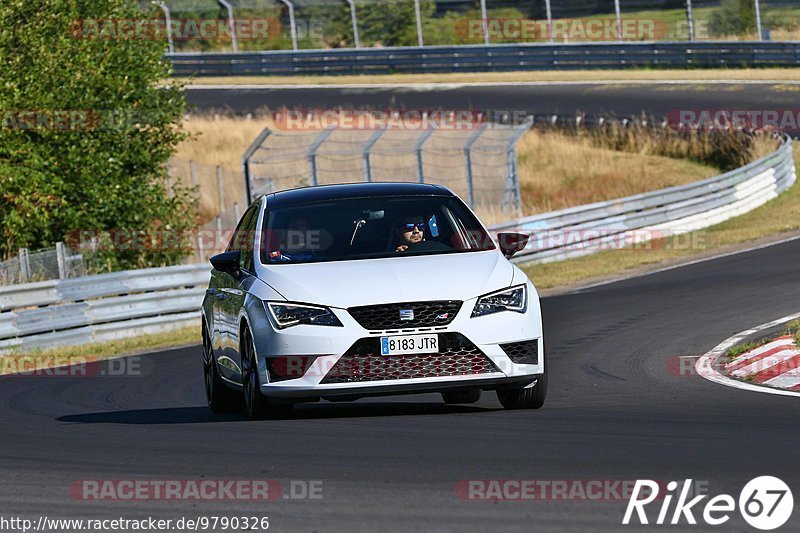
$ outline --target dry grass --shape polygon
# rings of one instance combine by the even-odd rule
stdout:
[[[594,146],[591,139],[567,135],[553,131],[544,133],[533,130],[524,136],[518,146],[520,179],[525,214],[533,214],[622,197],[699,180],[719,173],[718,169],[694,162],[643,153],[628,153]]]
[[[589,279],[621,274],[640,267],[679,260],[730,248],[740,247],[751,241],[767,237],[793,233],[800,230],[800,186],[795,185],[779,197],[750,212],[709,228],[689,233],[641,248],[604,251],[596,254],[575,259],[524,267],[525,271],[539,288],[571,285]],[[795,151],[796,164],[800,169],[800,151]]]
[[[412,84],[469,83],[549,82],[625,81],[623,82],[689,80],[694,81],[715,80],[738,81],[800,81],[800,68],[766,68],[764,69],[700,69],[640,70],[613,70],[506,72],[420,74],[359,75],[325,76],[257,76],[201,77],[195,78],[192,83],[198,85],[284,85],[304,84],[319,85],[344,84]],[[777,34],[772,37],[778,39]]]
[[[43,350],[16,350],[0,359],[6,362],[0,368],[0,375],[16,373],[22,370],[29,372],[76,364],[86,364],[137,353],[143,353],[174,348],[189,345],[200,344],[201,335],[199,321],[197,326],[180,328],[168,332],[134,337],[113,341],[76,346],[68,346]]]

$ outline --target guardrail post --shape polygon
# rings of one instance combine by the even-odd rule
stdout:
[[[487,127],[488,123],[482,123],[468,139],[465,144],[464,148],[466,175],[466,182],[468,197],[468,201],[471,208],[475,209],[475,200],[472,163],[471,151],[473,146]]]
[[[18,259],[20,271],[22,278],[22,282],[28,282],[31,276],[30,270],[30,266],[27,248],[20,248],[18,252]]]
[[[372,175],[370,159],[371,150],[377,141],[378,141],[385,130],[382,127],[373,133],[369,140],[364,144],[363,155],[365,175],[365,182],[372,182]]]
[[[58,270],[59,274],[59,279],[65,279],[68,277],[67,274],[64,245],[63,242],[57,242],[55,246],[56,250],[56,254]]]
[[[316,153],[319,148],[332,133],[334,130],[334,126],[330,126],[324,130],[323,130],[310,146],[307,152],[310,166],[311,180],[311,185],[314,186],[318,185],[318,180],[316,160]]]
[[[435,129],[430,129],[424,130],[414,143],[414,150],[416,158],[417,181],[420,183],[424,183],[424,169],[422,157],[422,150],[424,144],[433,133]]]

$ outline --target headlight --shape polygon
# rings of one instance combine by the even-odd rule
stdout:
[[[310,325],[333,326],[343,327],[342,324],[329,308],[297,304],[267,302],[267,306],[279,329],[282,329],[301,324]]]
[[[491,314],[503,311],[512,311],[522,313],[526,312],[527,304],[527,290],[525,284],[485,295],[479,298],[476,303],[471,315],[472,318]]]

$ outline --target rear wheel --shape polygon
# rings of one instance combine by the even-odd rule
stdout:
[[[547,393],[547,374],[545,371],[537,380],[536,384],[531,387],[523,389],[501,390],[497,390],[497,395],[500,402],[506,409],[540,409],[544,404]]]
[[[227,387],[223,382],[216,367],[216,363],[212,350],[209,336],[204,325],[203,330],[204,372],[205,388],[207,403],[212,412],[217,413],[225,413],[239,411],[241,408],[241,400],[239,394]]]
[[[470,389],[468,390],[447,392],[443,392],[442,395],[443,399],[446,404],[469,404],[478,402],[481,397],[481,389]]]
[[[274,405],[261,392],[257,361],[251,333],[246,327],[241,336],[241,350],[243,367],[243,388],[246,412],[250,418],[255,420],[267,418],[276,418],[290,414],[293,405]]]

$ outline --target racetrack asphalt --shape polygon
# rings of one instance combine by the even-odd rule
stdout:
[[[186,94],[190,106],[197,111],[222,110],[242,114],[265,108],[299,107],[305,109],[347,107],[387,109],[469,109],[485,111],[521,111],[531,114],[556,114],[573,115],[578,112],[594,115],[638,116],[644,113],[660,119],[680,110],[795,110],[796,116],[800,84],[762,83],[622,83],[600,82],[588,84],[554,83],[550,84],[466,85],[450,84],[439,86],[429,84],[418,86],[355,87],[245,88],[188,88]]]
[[[550,384],[548,402],[540,411],[503,411],[491,392],[472,406],[445,406],[437,395],[363,399],[351,404],[320,403],[297,406],[294,419],[252,422],[237,414],[214,416],[205,407],[199,346],[142,356],[143,375],[123,377],[0,377],[0,505],[3,515],[98,518],[102,517],[269,516],[272,531],[619,531],[627,501],[463,501],[454,490],[459,480],[482,479],[611,480],[694,480],[708,483],[709,493],[737,495],[747,481],[762,474],[780,476],[800,496],[800,455],[797,399],[742,391],[711,383],[698,376],[676,376],[676,357],[702,354],[733,333],[797,311],[800,298],[800,240],[542,299]],[[82,501],[69,497],[69,484],[81,479],[193,479],[200,478],[264,478],[282,480],[323,480],[322,500],[256,502]],[[724,531],[751,531],[736,512]],[[678,526],[661,526],[671,531],[698,530],[684,521]],[[799,513],[782,530],[798,530]],[[648,515],[655,520],[657,506]]]

